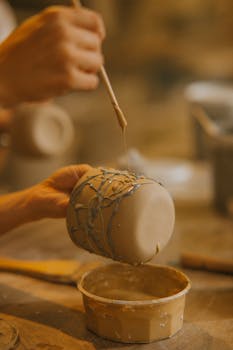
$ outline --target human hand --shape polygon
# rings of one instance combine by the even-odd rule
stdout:
[[[40,183],[30,188],[20,191],[1,196],[0,197],[0,235],[5,233],[19,226],[29,222],[46,218],[60,218],[65,217],[71,191],[72,191],[77,182],[91,167],[87,165],[73,165],[61,169],[53,174],[52,176]]]
[[[46,217],[55,218],[65,217],[70,195],[71,192],[78,181],[91,167],[88,165],[83,164],[81,165],[74,165],[63,168],[54,173],[53,175],[44,181],[34,186],[28,190],[28,206],[30,209],[30,220],[38,220]]]
[[[103,57],[101,51],[102,42],[105,36],[105,31],[103,22],[100,16],[96,13],[84,8],[71,8],[59,6],[53,6],[30,18],[17,28],[0,46],[0,105],[10,107],[22,102],[33,102],[45,100],[65,93],[71,90],[88,90],[95,89],[98,84],[98,79],[97,74],[103,62]]]

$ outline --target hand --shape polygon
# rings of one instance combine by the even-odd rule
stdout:
[[[77,9],[59,6],[50,7],[27,20],[12,33],[0,46],[0,105],[7,107],[11,107],[22,102],[32,102],[40,101],[54,97],[75,89],[86,90],[96,89],[98,83],[98,79],[97,74],[103,62],[103,57],[101,51],[101,47],[105,34],[104,24],[100,16],[96,13],[84,8]]]
[[[0,197],[0,235],[5,233],[23,224],[33,221],[45,218],[60,218],[65,217],[69,199],[69,195],[79,179],[81,177],[91,168],[87,165],[72,165],[59,170],[46,180],[32,187],[25,190],[5,195]]]
[[[50,177],[41,183],[35,186],[30,189],[30,195],[28,198],[28,205],[29,205],[31,214],[30,215],[32,220],[36,220],[41,219],[46,217],[55,218],[66,217],[66,211],[69,201],[70,194],[74,187],[78,181],[91,167],[87,165],[73,165],[61,169],[55,173]]]

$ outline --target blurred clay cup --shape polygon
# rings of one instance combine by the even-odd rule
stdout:
[[[207,138],[201,127],[197,121],[195,115],[196,107],[200,107],[209,117],[223,132],[227,133],[229,129],[233,129],[233,85],[216,83],[209,81],[200,81],[198,82],[194,82],[188,85],[185,90],[185,97],[187,102],[192,124],[194,139],[195,154],[198,159],[202,159],[209,158],[210,152]]]
[[[21,105],[14,110],[14,116],[12,122],[10,134],[11,134],[11,148],[12,152],[25,156],[36,157],[50,157],[63,154],[70,148],[74,138],[74,128],[70,117],[65,110],[55,104],[47,103],[41,104],[25,104]]]

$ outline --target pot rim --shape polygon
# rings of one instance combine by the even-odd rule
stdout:
[[[177,293],[169,296],[155,299],[147,300],[132,300],[134,301],[125,300],[111,299],[104,297],[98,296],[86,290],[83,286],[84,281],[87,276],[92,273],[94,273],[99,269],[103,268],[103,266],[97,268],[93,270],[86,272],[81,278],[78,282],[77,285],[78,289],[82,294],[90,299],[103,303],[108,304],[122,305],[129,306],[139,306],[137,307],[157,304],[166,303],[175,300],[181,297],[182,296],[187,294],[191,287],[191,282],[189,278],[181,271],[173,267],[164,265],[156,264],[157,265],[150,264],[145,265],[148,266],[156,268],[162,268],[172,270],[177,273],[177,272],[185,279],[187,283],[186,287]],[[113,264],[107,264],[104,266],[115,265],[116,265],[116,263],[111,263]]]

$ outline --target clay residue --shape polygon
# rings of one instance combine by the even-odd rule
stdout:
[[[116,288],[104,289],[100,291],[101,296],[108,299],[117,300],[135,301],[146,300],[150,300],[159,299],[156,296],[139,290],[130,290],[126,288],[123,287],[125,286],[119,286],[119,288]]]
[[[84,248],[94,253],[109,257],[115,260],[121,260],[121,257],[118,256],[115,250],[111,235],[113,222],[114,218],[120,207],[121,202],[126,198],[133,195],[142,185],[151,184],[155,183],[156,181],[148,179],[142,176],[126,171],[121,171],[101,168],[97,173],[92,176],[87,177],[82,183],[75,188],[71,196],[70,205],[72,206],[75,213],[75,217],[76,225],[69,228],[71,236],[75,236],[80,231],[84,232],[85,241],[84,244]],[[88,191],[88,198],[89,200],[87,204],[83,204],[79,202],[83,191]],[[108,222],[105,221],[106,215],[104,215],[105,210],[109,212],[108,218]],[[100,242],[104,241],[104,245]]]
[[[86,278],[83,287],[89,292],[95,295],[114,300],[136,301],[151,300],[171,296],[176,294],[185,288],[188,284],[185,278],[175,270],[164,267],[155,267],[151,265],[139,266],[137,267],[124,264],[112,264],[100,268],[89,274]]]

